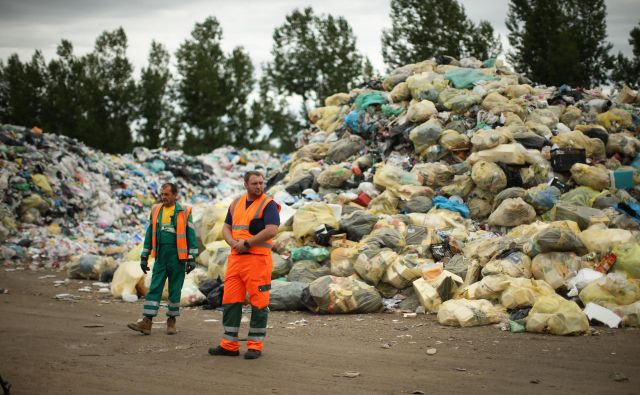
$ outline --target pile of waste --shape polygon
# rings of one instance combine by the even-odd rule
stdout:
[[[242,191],[241,184],[221,187],[228,168],[237,173],[254,167],[267,170],[267,193],[282,205],[280,230],[274,241],[271,310],[308,310],[319,314],[389,312],[434,313],[441,324],[461,327],[494,324],[512,332],[547,332],[559,335],[586,333],[595,321],[614,327],[640,325],[640,139],[640,95],[627,87],[609,96],[600,91],[536,85],[497,62],[443,57],[400,67],[381,80],[371,81],[347,93],[336,93],[308,114],[312,127],[298,133],[298,149],[281,163],[262,155],[243,166],[233,166],[228,152],[187,159],[183,176],[187,197],[210,202],[199,210],[196,226],[200,245],[199,267],[187,276],[180,301],[185,306],[219,307],[224,289],[224,273],[230,248],[222,239],[222,229],[229,202]],[[119,239],[99,223],[108,207],[131,207],[129,215],[116,215],[114,221],[130,225],[124,246],[140,239],[154,188],[148,184],[165,173],[154,165],[156,157],[167,158],[170,153],[137,150],[132,156],[114,157],[92,152],[77,163],[97,180],[92,188],[111,188],[100,203],[81,198],[70,207],[85,204],[76,229],[78,243],[89,237],[106,238],[105,249]],[[97,256],[67,266],[96,280],[102,269],[117,266],[110,289],[113,295],[133,302],[146,294],[151,279],[139,269],[140,243],[114,262],[106,260],[104,251],[87,251]],[[21,177],[27,180],[13,148],[5,142],[3,169],[10,169],[10,186],[14,189]],[[21,204],[12,203],[24,223],[42,213],[39,200],[27,200],[33,193],[20,190]],[[55,175],[45,170],[31,170],[27,184],[30,189],[36,174]],[[59,167],[62,163],[59,155],[49,161]],[[78,182],[73,173],[62,175]]]
[[[62,268],[70,261],[77,263],[81,256],[98,256],[115,258],[116,264],[143,240],[151,205],[159,199],[161,185],[166,182],[177,183],[181,201],[194,205],[194,216],[201,214],[211,202],[221,197],[236,194],[243,189],[242,175],[245,171],[257,169],[268,173],[281,168],[281,160],[264,151],[239,151],[229,148],[218,149],[208,154],[195,157],[186,155],[179,151],[154,150],[138,147],[131,154],[123,155],[104,154],[66,136],[43,132],[37,128],[31,129],[9,125],[0,125],[0,243],[0,255],[7,263],[13,260],[27,262],[37,267]]]
[[[271,309],[305,309],[322,314],[390,311],[435,313],[441,325],[467,326],[495,324],[512,331],[548,332],[560,335],[588,332],[591,319],[613,326],[640,324],[640,189],[640,95],[626,88],[610,98],[598,90],[537,86],[499,63],[440,58],[398,68],[381,81],[373,81],[348,93],[337,93],[325,99],[325,106],[308,112],[313,127],[298,134],[298,149],[268,183],[268,193],[282,205],[280,233],[275,238]],[[219,296],[229,249],[219,233],[227,206],[221,205],[206,212],[199,231],[204,249],[197,262],[206,269],[208,281],[218,281],[213,293]],[[220,299],[208,298],[206,285],[199,298],[215,308]]]

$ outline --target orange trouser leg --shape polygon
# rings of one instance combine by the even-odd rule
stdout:
[[[240,347],[238,336],[242,313],[242,307],[245,299],[246,287],[242,277],[242,262],[238,259],[238,255],[230,255],[228,259],[224,282],[223,305],[224,309],[223,314],[223,318],[224,334],[220,341],[220,346],[230,351],[237,351]]]
[[[271,255],[256,255],[252,260],[252,266],[248,277],[247,288],[252,309],[247,345],[247,349],[262,350],[267,327],[269,307],[268,309],[271,283],[272,261]]]
[[[242,254],[229,256],[224,288],[223,303],[224,307],[223,322],[225,333],[220,344],[223,348],[233,351],[239,350],[238,337],[242,308],[246,293],[249,292],[249,300],[252,306],[252,312],[247,345],[248,349],[262,350],[267,324],[272,265],[271,255]]]

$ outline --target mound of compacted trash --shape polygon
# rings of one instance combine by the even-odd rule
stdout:
[[[312,127],[298,134],[298,149],[268,183],[268,193],[282,205],[280,233],[275,237],[272,309],[306,309],[321,314],[394,311],[435,313],[441,325],[467,326],[495,324],[512,331],[547,332],[560,335],[585,333],[596,320],[611,326],[638,325],[640,301],[640,189],[640,105],[638,93],[627,88],[608,97],[598,90],[538,86],[496,62],[442,58],[399,67],[381,81],[372,81],[362,87],[327,97],[323,106],[308,112]],[[222,204],[206,213],[209,225],[202,228],[204,252],[198,260],[210,277],[223,279],[228,248],[219,234],[227,207]],[[606,318],[610,312],[618,322]]]

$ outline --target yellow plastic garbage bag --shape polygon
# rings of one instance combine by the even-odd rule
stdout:
[[[428,260],[416,257],[400,256],[398,259],[394,260],[392,264],[388,266],[382,278],[382,281],[393,286],[397,289],[404,289],[411,285],[414,280],[422,276],[422,266],[428,263]]]
[[[607,303],[600,303],[600,305],[609,309],[622,318],[622,327],[636,327],[640,326],[640,301],[627,305],[619,305]]]
[[[515,278],[532,278],[531,267],[531,258],[519,251],[514,251],[488,262],[483,268],[481,273],[484,276],[503,274]]]
[[[587,229],[581,232],[578,236],[585,246],[590,252],[596,252],[600,254],[607,254],[615,247],[621,244],[632,243],[635,239],[633,235],[630,231],[622,229],[608,228],[602,224],[596,224],[591,226]],[[633,252],[635,255],[640,254],[640,248]],[[640,269],[640,256],[638,259],[638,266]],[[615,266],[620,268],[620,263]],[[620,256],[618,256],[618,261],[620,261]],[[623,261],[626,257],[626,254],[623,258]]]
[[[379,283],[388,267],[393,264],[394,261],[398,259],[398,254],[389,249],[382,249],[380,252],[372,257],[365,253],[360,253],[354,264],[354,271],[367,283],[375,286]]]
[[[328,225],[336,229],[339,227],[339,220],[335,215],[333,209],[325,203],[309,203],[299,208],[293,218],[293,232],[298,239],[302,239],[309,236],[313,236],[317,227],[323,224]]]
[[[437,312],[442,302],[451,299],[457,292],[459,288],[463,283],[463,279],[457,275],[443,269],[435,278],[427,278],[421,277],[412,282],[412,286],[421,305],[429,312]]]
[[[521,198],[517,198],[513,199],[505,199],[489,217],[488,222],[489,226],[504,226],[511,227],[530,223],[535,220],[536,214],[535,209]]]
[[[574,252],[549,252],[537,255],[532,262],[531,269],[533,277],[536,279],[545,281],[555,289],[557,289],[565,285],[567,279],[575,274],[580,269],[580,259]]]
[[[50,196],[53,196],[54,194],[53,190],[46,176],[42,174],[35,174],[33,175],[32,176],[32,180],[35,185],[44,193]]]
[[[335,276],[343,277],[347,277],[351,275],[355,272],[354,265],[356,260],[358,256],[358,248],[340,247],[333,249],[330,256],[331,264],[331,274]]]
[[[472,179],[477,186],[482,189],[493,193],[497,193],[506,188],[507,184],[507,179],[504,172],[497,164],[481,160],[472,165]]]
[[[416,153],[421,154],[437,143],[441,135],[442,129],[442,123],[436,118],[431,118],[412,129],[409,133],[409,139],[413,142],[415,151]]]
[[[407,101],[411,99],[411,93],[406,82],[403,82],[398,84],[391,90],[390,94],[390,98],[393,103],[398,103],[403,101]]]
[[[554,294],[539,298],[532,308],[527,319],[526,330],[529,332],[542,333],[548,330],[551,334],[558,335],[564,335],[584,333],[589,329],[589,323],[586,316],[575,302],[566,300],[558,295]]]
[[[486,325],[497,323],[501,321],[505,316],[505,310],[500,306],[496,306],[486,300],[451,299],[445,302],[439,308],[437,317],[440,324],[450,326],[468,327]]]
[[[615,131],[621,128],[633,128],[633,122],[632,118],[631,113],[619,108],[615,108],[603,113],[596,115],[596,122],[600,125],[604,126],[608,130]]]
[[[629,242],[617,245],[612,249],[617,258],[614,268],[616,272],[624,272],[631,278],[640,279],[640,244],[633,242]]]
[[[146,295],[148,291],[148,287],[145,286],[145,275],[140,267],[140,260],[123,262],[122,262],[116,270],[113,277],[111,285],[111,292],[114,297],[121,298],[126,301],[137,301],[138,297]],[[147,273],[150,278],[152,273]]]
[[[206,301],[206,296],[200,292],[198,287],[190,277],[186,277],[184,281],[183,286],[181,291],[180,304],[183,307],[197,306],[202,304]]]
[[[214,279],[221,278],[219,279],[224,279],[226,269],[227,259],[230,253],[230,247],[223,241],[217,241],[207,245],[204,251],[195,259],[197,263],[208,268],[207,272],[209,278]]]
[[[464,288],[461,292],[460,297],[472,300],[482,299],[493,300],[498,300],[502,292],[509,287],[511,277],[504,275],[492,275],[484,277],[481,281],[472,284]]]
[[[510,144],[502,144],[493,148],[473,153],[468,158],[469,163],[475,163],[481,160],[483,160],[494,163],[499,162],[512,165],[523,165],[527,163],[530,157],[530,155],[522,144],[512,143]]]
[[[500,127],[498,128],[489,130],[481,129],[477,130],[472,136],[470,141],[474,151],[482,151],[496,147],[502,144],[507,144],[513,141],[513,135],[511,129],[507,127]]]
[[[555,290],[550,285],[544,281],[524,278],[511,278],[509,282],[509,286],[500,294],[500,302],[506,309],[513,309],[531,306],[535,304],[537,300],[541,297],[555,294]]]
[[[592,166],[580,163],[576,163],[571,168],[571,174],[574,181],[580,185],[589,187],[597,191],[601,191],[610,187],[611,182],[609,170],[604,167]]]
[[[563,132],[551,138],[551,143],[556,145],[560,148],[566,148],[585,149],[587,158],[600,159],[605,158],[606,156],[605,144],[602,140],[595,138],[590,138],[580,131],[575,130],[568,132]]]
[[[410,104],[407,110],[406,116],[408,121],[415,123],[422,123],[426,121],[431,117],[437,114],[437,111],[434,103],[428,100],[424,100],[420,101],[415,101]]]
[[[222,231],[228,208],[220,204],[215,204],[217,205],[207,207],[204,211],[197,227],[197,232],[201,242],[205,246],[215,241],[223,240]]]
[[[590,283],[580,291],[579,298],[585,305],[590,302],[598,304],[608,303],[620,305],[627,305],[640,300],[640,282],[636,280],[628,278],[624,273],[610,273],[604,277]]]

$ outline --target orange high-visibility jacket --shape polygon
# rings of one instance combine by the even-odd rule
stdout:
[[[182,205],[183,210],[176,212],[177,216],[176,221],[176,237],[178,256],[179,260],[185,260],[189,258],[189,250],[187,240],[187,233],[188,219],[192,209],[189,205]],[[157,226],[159,213],[163,205],[161,204],[156,204],[152,206],[152,243],[151,254],[155,259],[157,246]]]
[[[249,227],[252,220],[262,218],[264,209],[269,202],[274,200],[263,193],[260,198],[256,200],[247,208],[246,206],[247,196],[246,194],[241,197],[234,200],[230,207],[230,212],[232,220],[232,237],[235,239],[246,240],[252,237],[249,231]],[[248,251],[249,253],[261,255],[270,255],[273,241],[270,239],[260,244],[250,247]],[[238,254],[234,248],[231,254]],[[276,204],[279,212],[280,206]]]

